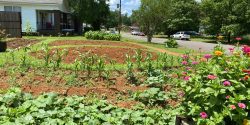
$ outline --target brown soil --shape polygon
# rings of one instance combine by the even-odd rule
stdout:
[[[106,46],[113,46],[126,47],[140,49],[147,49],[147,47],[144,47],[138,44],[127,43],[123,42],[119,42],[103,41],[89,41],[73,40],[64,40],[62,41],[56,41],[49,44],[51,46],[56,46],[71,45],[96,45],[103,46],[101,45]]]
[[[94,54],[98,54],[96,55],[101,56],[105,58],[107,64],[109,61],[110,60],[114,60],[118,63],[124,63],[126,60],[126,54],[130,55],[132,57],[135,53],[136,50],[132,48],[123,48],[99,47],[86,47],[76,48],[70,47],[72,48],[66,48],[65,50],[69,51],[68,52],[68,54],[63,57],[63,61],[66,63],[74,63],[75,59],[79,58],[79,53],[83,54],[84,53],[88,53],[88,52],[93,55]],[[142,50],[142,53],[145,58],[148,52],[152,54],[154,61],[157,57],[157,54],[153,52],[145,51],[147,50]],[[31,55],[40,58],[38,59],[42,59],[43,52],[41,51],[37,52],[32,52]],[[56,49],[52,49],[50,52],[51,56],[52,55],[54,54]],[[64,50],[61,48],[59,48],[60,51]]]
[[[20,48],[28,46],[33,45],[39,42],[38,40],[34,39],[30,39],[16,38],[18,39],[14,39],[7,41],[7,48],[12,49]]]

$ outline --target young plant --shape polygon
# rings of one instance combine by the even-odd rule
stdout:
[[[50,50],[48,44],[42,44],[42,49],[44,53],[43,55],[42,53],[42,56],[45,62],[44,66],[47,67],[49,66],[51,54],[50,55]]]
[[[136,64],[138,69],[141,70],[142,70],[142,63],[143,59],[142,50],[138,49],[135,51],[134,59],[135,57],[136,61]]]
[[[60,67],[60,65],[62,62],[64,56],[67,56],[68,52],[68,51],[64,49],[65,50],[61,51],[58,49],[56,49],[54,55],[52,57],[53,68],[55,71],[55,69]]]
[[[127,72],[127,78],[130,83],[132,83],[136,81],[135,74],[134,76],[133,69],[133,62],[131,60],[131,56],[127,54],[126,53],[126,58]]]
[[[100,78],[102,75],[102,73],[105,69],[105,60],[101,57],[97,59],[97,63],[96,68],[98,72],[98,77]]]
[[[152,74],[154,71],[154,69],[152,63],[152,54],[151,53],[147,53],[147,55],[145,59],[146,67],[148,76],[152,76]]]

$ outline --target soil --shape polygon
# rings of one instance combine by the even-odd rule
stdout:
[[[74,63],[75,59],[79,58],[79,53],[83,54],[84,53],[88,53],[88,52],[92,55],[96,54],[97,55],[105,58],[107,64],[111,60],[113,60],[117,62],[118,63],[125,63],[126,59],[126,54],[130,55],[132,57],[135,53],[136,49],[130,48],[122,48],[104,47],[93,47],[85,46],[87,47],[74,48],[76,47],[64,48],[69,53],[63,57],[63,62],[66,63]],[[142,53],[143,57],[146,57],[147,53],[151,53],[153,57],[152,59],[155,60],[157,57],[157,53],[153,52],[145,51],[147,50],[142,50]],[[37,51],[39,52],[32,52],[31,55],[37,57],[37,58],[42,59],[43,52],[41,51]],[[52,55],[55,53],[56,49],[51,49],[50,54]],[[64,49],[60,48],[59,49],[60,51],[64,50]]]
[[[53,92],[57,93],[60,95],[65,96],[69,96],[76,95],[81,96],[94,95],[99,98],[104,98],[110,102],[110,103],[118,106],[124,108],[130,108],[139,102],[133,101],[130,103],[123,101],[118,102],[118,98],[125,99],[129,98],[131,92],[143,91],[147,89],[149,88],[145,86],[135,86],[131,84],[128,84],[126,78],[122,76],[120,77],[114,78],[115,83],[111,85],[107,85],[107,83],[101,79],[94,83],[94,85],[90,86],[84,86],[80,87],[72,86],[66,86],[65,84],[65,80],[55,75],[56,76],[50,77],[45,77],[41,75],[34,75],[32,70],[28,71],[24,74],[18,73],[14,74],[16,80],[15,85],[7,82],[11,80],[11,76],[4,70],[0,70],[0,90],[8,90],[10,87],[17,86],[21,88],[23,92],[31,93],[32,94],[36,96],[37,96],[44,93]]]
[[[90,40],[92,41],[87,40],[89,41],[85,40],[87,41],[75,40],[62,40],[64,41],[60,40],[62,41],[56,41],[49,44],[51,46],[57,46],[72,45],[91,45],[106,46],[113,46],[126,47],[140,49],[146,49],[148,48],[137,44],[130,43],[120,42],[102,41],[98,41]]]
[[[10,49],[15,49],[24,47],[28,46],[33,45],[39,42],[38,40],[34,39],[29,39],[17,38],[15,39],[14,39],[7,41],[7,48]]]

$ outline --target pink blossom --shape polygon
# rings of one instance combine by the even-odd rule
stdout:
[[[208,59],[212,58],[212,55],[210,54],[206,54],[205,53],[204,58]]]
[[[246,45],[244,45],[242,49],[242,50],[244,53],[245,54],[249,54],[250,52],[250,47]]]
[[[244,38],[240,37],[237,37],[235,39],[238,41],[240,41]]]
[[[225,86],[231,86],[231,82],[229,81],[224,81],[223,84]]]
[[[229,94],[227,97],[226,95],[226,99],[229,99],[230,98]]]
[[[233,105],[228,106],[233,110],[237,109],[236,108],[236,107],[237,106]]]
[[[184,79],[185,81],[189,81],[191,77],[189,76],[185,76]]]
[[[187,75],[187,72],[182,72],[182,75]]]
[[[193,65],[195,65],[200,64],[196,61],[193,61],[192,64]]]
[[[230,52],[233,52],[234,50],[234,48],[229,48]]]
[[[207,78],[211,80],[213,80],[217,78],[215,75],[208,75]]]
[[[188,70],[188,71],[192,69],[191,67],[187,67],[186,70]]]
[[[183,60],[184,59],[188,59],[189,57],[189,56],[185,54],[186,55],[182,55]]]
[[[207,112],[201,112],[200,115],[201,118],[205,119],[209,116],[205,113]]]
[[[243,109],[247,108],[245,107],[247,106],[243,103],[238,103],[238,106]]]
[[[183,61],[182,64],[183,65],[188,65],[188,62],[187,61]]]

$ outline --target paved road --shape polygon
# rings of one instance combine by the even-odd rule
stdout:
[[[208,52],[212,51],[213,49],[217,44],[209,43],[199,42],[195,41],[191,41],[177,40],[178,44],[182,47],[191,49],[196,50],[202,49],[201,50],[201,51]],[[137,40],[145,41],[146,43],[147,39],[145,36],[134,36],[129,33],[122,33],[122,36],[126,38]],[[163,43],[167,40],[163,38],[153,38],[152,41],[154,43],[165,44]],[[225,50],[227,50],[227,53],[229,53],[229,48],[233,48],[236,46],[228,45],[222,45]]]

